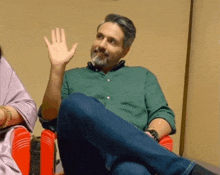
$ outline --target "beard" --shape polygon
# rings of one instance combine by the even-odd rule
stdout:
[[[93,56],[92,57],[92,61],[91,61],[93,65],[100,67],[104,67],[108,66],[107,60],[108,61],[107,57],[100,57],[99,55],[95,55]]]
[[[95,49],[91,55],[91,60],[92,64],[98,67],[102,67],[101,68],[109,66],[108,65],[108,57],[109,55],[107,50],[102,53],[98,47],[96,48]],[[100,52],[101,52],[101,55],[97,54]]]

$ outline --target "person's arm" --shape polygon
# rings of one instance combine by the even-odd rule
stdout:
[[[149,120],[145,130],[145,133],[152,137],[152,134],[156,134],[147,132],[147,130],[155,130],[158,134],[158,138],[159,140],[165,136],[170,135],[168,134],[173,134],[176,132],[175,123],[175,117],[174,112],[170,109],[160,86],[155,75],[150,72],[149,71],[146,75],[146,79],[147,79],[145,86],[145,97],[146,107],[148,111],[148,118]]]
[[[61,90],[63,81],[63,77],[65,69],[65,67],[52,67],[51,65],[50,75],[47,87],[44,95],[43,102],[41,107],[42,117],[45,119],[50,120],[55,119],[58,113],[61,101]]]
[[[165,119],[159,118],[155,118],[157,119],[152,120],[147,130],[155,130],[158,134],[159,140],[165,136],[169,135],[171,133],[172,129],[169,124]],[[152,135],[147,131],[145,131],[145,133],[152,137]]]
[[[57,27],[56,31],[54,30],[51,31],[52,45],[47,38],[48,37],[44,37],[46,43],[49,51],[51,66],[49,80],[44,96],[41,108],[42,116],[44,119],[51,120],[56,118],[58,113],[61,102],[61,92],[65,68],[68,63],[74,55],[77,45],[77,43],[73,45],[73,46],[69,52],[66,43],[66,41],[64,29],[59,30]]]
[[[7,115],[11,114],[9,115],[11,115],[11,119],[10,119],[8,124],[7,125],[7,126],[11,126],[19,124],[24,124],[24,120],[19,112],[14,108],[10,106],[3,106],[3,108],[0,108],[0,127],[4,125],[5,124],[7,119]],[[8,112],[9,114],[6,113]]]

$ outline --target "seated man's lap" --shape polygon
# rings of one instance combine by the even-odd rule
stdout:
[[[135,174],[136,171],[140,175],[145,174],[150,175],[146,167],[138,163],[126,161],[123,162],[114,167],[115,162],[118,162],[118,158],[107,153],[109,156],[101,155],[100,150],[94,146],[85,139],[83,139],[81,134],[78,134],[79,130],[74,130],[80,126],[75,125],[76,123],[77,118],[80,117],[86,113],[88,115],[87,113],[94,110],[93,107],[104,107],[100,102],[93,98],[80,93],[75,93],[70,95],[62,102],[61,109],[64,113],[60,113],[58,120],[58,141],[60,152],[61,159],[65,170],[66,174],[71,173],[72,170],[76,171],[78,175],[79,174],[98,174],[102,175],[113,174],[117,175],[122,174],[120,175],[127,174]],[[73,114],[71,111],[71,115],[67,117],[66,112],[70,114],[68,110],[77,112]],[[72,115],[76,115],[74,114],[79,113],[78,117],[74,117]],[[74,126],[69,127],[70,123],[74,125]],[[112,165],[114,166],[113,171],[112,169]],[[110,156],[110,161],[108,160]],[[88,109],[92,108],[93,110]]]

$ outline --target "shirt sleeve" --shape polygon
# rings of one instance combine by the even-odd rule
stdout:
[[[37,117],[37,108],[35,103],[16,74],[14,70],[12,70],[12,73],[9,79],[8,90],[5,100],[5,101],[4,105],[7,106],[7,105],[11,106],[17,110],[21,115],[25,122],[28,129],[32,132],[34,128]]]
[[[173,135],[176,131],[175,122],[175,117],[174,112],[170,109],[163,93],[155,75],[150,72],[148,72],[146,76],[147,76],[145,87],[145,100],[146,106],[148,113],[149,118],[148,122],[148,126],[149,125],[151,121],[157,118],[161,118],[166,120],[170,125],[172,129],[171,135],[172,133]]]
[[[51,132],[56,132],[57,130],[57,118],[52,120],[49,120],[43,119],[41,111],[41,105],[38,111],[38,114],[39,120],[43,128],[46,129],[53,131]]]

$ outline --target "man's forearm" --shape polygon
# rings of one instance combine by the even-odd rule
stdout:
[[[63,66],[55,67],[51,66],[50,75],[49,81],[47,86],[43,100],[41,111],[44,119],[51,120],[56,118],[58,114],[60,105],[61,103],[61,91],[63,82],[63,78],[65,69],[65,66]]]
[[[172,130],[171,126],[169,124],[166,120],[161,118],[157,118],[157,119],[152,120],[148,127],[148,130],[154,129],[153,130],[157,131],[157,132],[159,136],[159,140],[165,136],[170,134]]]

